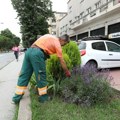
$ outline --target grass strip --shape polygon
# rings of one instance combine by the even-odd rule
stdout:
[[[19,106],[19,104],[17,104],[15,109],[15,113],[13,119],[13,120],[17,120],[18,116]]]
[[[72,104],[69,104],[61,101],[61,99],[57,98],[57,97],[50,101],[44,103],[40,103],[38,102],[38,98],[34,91],[31,91],[30,96],[31,94],[31,102],[32,116],[32,120],[120,120],[120,98],[116,98],[112,100],[109,104],[98,104],[94,106],[90,107],[83,107]]]

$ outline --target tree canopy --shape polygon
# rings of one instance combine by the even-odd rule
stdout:
[[[51,1],[49,0],[11,0],[12,2],[12,4],[14,8],[18,14],[19,22],[20,20],[21,29],[23,44],[25,47],[29,47],[37,38],[37,35],[42,35],[48,33],[48,26],[49,28],[48,21],[47,23],[48,18],[53,16],[53,13],[51,7]]]
[[[3,50],[9,50],[15,45],[19,45],[20,41],[20,38],[13,34],[9,29],[4,29],[6,30],[2,30],[0,34],[0,48],[1,52]]]

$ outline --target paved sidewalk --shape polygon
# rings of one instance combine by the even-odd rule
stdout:
[[[12,98],[14,94],[16,85],[17,83],[18,76],[22,65],[24,54],[23,54],[19,57],[19,61],[18,62],[15,60],[2,69],[0,71],[0,120],[12,120],[15,113],[15,105],[10,102],[12,102]]]

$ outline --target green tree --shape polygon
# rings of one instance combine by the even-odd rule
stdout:
[[[0,49],[3,50],[10,50],[13,46],[14,45],[19,45],[20,41],[20,38],[13,34],[9,29],[4,29],[6,30],[2,30],[0,36]]]
[[[13,36],[13,40],[15,45],[19,46],[20,40],[20,38],[16,36]]]
[[[13,35],[11,31],[7,28],[7,29],[1,31],[1,35],[5,36],[11,39],[13,38]]]
[[[0,35],[0,51],[4,51],[9,50],[9,44],[10,38],[6,37],[7,36]]]
[[[24,45],[25,46],[29,47],[37,38],[37,35],[42,35],[48,33],[48,29],[49,25],[48,26],[47,20],[48,18],[53,16],[52,10],[51,7],[51,1],[49,0],[11,0],[12,2],[12,4],[15,10],[17,11],[21,27],[22,38]]]

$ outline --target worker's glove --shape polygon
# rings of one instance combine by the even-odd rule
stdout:
[[[65,73],[66,77],[71,77],[71,75],[70,71],[66,71]]]

